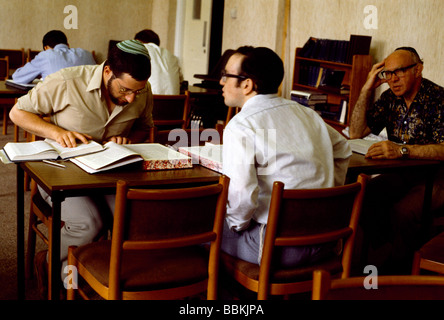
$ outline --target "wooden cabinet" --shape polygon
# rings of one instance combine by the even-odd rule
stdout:
[[[372,66],[372,59],[370,55],[353,55],[352,64],[348,64],[324,60],[320,60],[302,57],[299,55],[301,48],[296,49],[294,70],[292,90],[301,90],[316,91],[328,94],[327,102],[329,106],[335,106],[340,107],[343,101],[347,101],[347,115],[344,123],[335,120],[323,119],[340,132],[349,124],[350,117],[360,93],[360,91],[366,80],[369,72]],[[332,89],[328,87],[307,85],[305,80],[304,75],[309,67],[345,71],[344,77],[342,81],[342,85],[349,89],[349,92],[341,94],[341,89]]]

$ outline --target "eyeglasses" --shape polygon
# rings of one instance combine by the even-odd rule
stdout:
[[[383,79],[388,80],[390,80],[392,77],[394,73],[398,78],[406,76],[405,75],[405,71],[417,65],[417,63],[405,67],[396,69],[397,70],[390,71],[386,70],[381,72],[380,75]]]
[[[131,90],[127,88],[121,86],[119,82],[116,81],[119,87],[119,93],[125,95],[129,95],[133,94],[138,95],[147,92],[147,90],[146,88],[138,90]],[[113,74],[111,78],[112,80],[117,79],[117,77]]]
[[[245,76],[232,74],[226,73],[226,71],[222,71],[221,74],[221,78],[222,82],[226,82],[228,77],[235,78],[243,80],[247,79],[249,78]]]

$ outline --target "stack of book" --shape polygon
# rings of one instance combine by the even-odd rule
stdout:
[[[312,109],[316,110],[317,106],[321,105],[325,105],[327,102],[328,95],[324,93],[307,90],[292,90],[291,93],[291,100],[295,101],[305,106],[312,108]]]

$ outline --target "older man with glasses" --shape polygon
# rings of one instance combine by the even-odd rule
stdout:
[[[402,47],[397,49],[383,61],[374,65],[361,91],[360,96],[354,108],[350,123],[350,138],[362,138],[370,133],[379,134],[385,127],[388,135],[388,141],[379,142],[371,146],[365,157],[375,159],[425,159],[444,160],[444,88],[423,77],[422,73],[424,66],[416,50],[410,47]],[[424,183],[420,173],[411,172],[407,175],[382,175],[370,182],[368,188],[368,199],[366,209],[369,213],[369,221],[380,221],[379,225],[371,224],[367,229],[374,234],[378,233],[379,243],[383,243],[382,238],[384,228],[388,239],[391,238],[393,252],[409,261],[412,252],[418,244],[417,232],[419,227]],[[435,181],[432,209],[437,209],[444,207],[444,174],[440,171]],[[375,89],[385,82],[389,87],[374,103],[373,99]]]

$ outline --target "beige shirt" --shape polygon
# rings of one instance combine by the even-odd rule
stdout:
[[[110,115],[104,98],[101,94],[102,77],[104,64],[92,66],[88,65],[63,69],[46,77],[44,81],[40,83],[26,95],[18,100],[17,107],[22,110],[41,115],[49,115],[52,123],[67,130],[91,135],[95,141],[101,142],[115,136],[127,137],[131,131],[140,130],[149,130],[153,125],[152,114],[153,102],[151,88],[147,81],[147,92],[136,96],[133,102],[124,106],[116,106]]]

